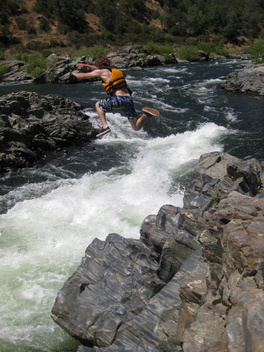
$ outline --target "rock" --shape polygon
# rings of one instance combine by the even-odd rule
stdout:
[[[52,317],[56,322],[73,336],[79,339],[86,345],[103,347],[111,345],[115,339],[117,332],[123,324],[141,312],[147,302],[164,284],[158,277],[158,263],[151,251],[138,240],[126,239],[116,234],[110,234],[105,241],[94,240],[86,250],[86,256],[83,260],[81,265],[73,275],[65,284],[58,297],[52,312]],[[78,314],[80,305],[82,309],[82,315]]]
[[[64,98],[50,95],[45,96],[41,96],[36,93],[24,92],[22,91],[18,93],[13,93],[0,97],[0,135],[1,147],[0,158],[1,172],[9,167],[16,168],[30,166],[35,162],[44,158],[48,155],[61,149],[91,141],[95,134],[94,130],[90,123],[87,121],[88,117],[80,113],[81,105]]]
[[[46,59],[47,68],[43,74],[33,80],[36,83],[72,83],[77,81],[75,77],[72,74],[72,72],[75,68],[74,64],[72,63],[70,58],[67,56],[59,56],[54,53],[49,56]]]
[[[94,240],[88,247],[80,266],[59,292],[52,310],[52,317],[54,321],[83,344],[77,352],[194,352],[216,351],[220,352],[263,351],[264,338],[262,332],[264,328],[263,310],[264,304],[264,195],[261,181],[263,175],[260,163],[254,159],[244,161],[227,154],[216,152],[202,155],[196,167],[193,180],[185,193],[183,209],[168,204],[161,207],[157,215],[150,215],[145,218],[140,229],[140,240],[126,239],[116,234],[109,235],[105,241]]]
[[[29,80],[32,78],[27,72],[25,67],[25,63],[24,61],[16,60],[12,60],[10,61],[5,61],[7,67],[8,67],[9,70],[10,71],[5,74],[4,73],[3,80],[6,81],[18,81]]]
[[[225,328],[226,323],[225,316],[226,307],[220,304],[214,305],[215,297],[211,297],[212,301],[207,302],[201,306],[201,307],[198,311],[194,321],[189,329],[186,330],[184,342],[183,347],[183,352],[201,352],[208,351],[227,352],[227,338]]]
[[[111,62],[114,67],[123,68],[146,67],[164,65],[162,64],[176,63],[178,62],[176,58],[173,54],[169,55],[166,57],[162,55],[149,55],[146,51],[138,52],[131,51],[129,54],[125,52],[118,52],[110,53],[107,55]]]
[[[228,91],[245,93],[249,93],[261,95],[264,95],[264,64],[258,64],[245,67],[243,70],[237,72],[233,72],[228,75],[226,83],[222,85],[222,89],[223,88]]]
[[[188,212],[194,213],[200,216],[208,209],[219,202],[222,199],[228,196],[231,191],[236,190],[243,194],[248,194],[252,196],[256,195],[261,186],[261,177],[262,169],[260,163],[255,160],[243,161],[228,154],[216,152],[202,155],[195,169],[194,179],[190,184],[184,195],[184,208],[188,209]]]
[[[241,293],[235,306],[233,306],[228,315],[226,331],[227,330],[228,345],[233,352],[247,351],[260,352],[263,350],[263,327],[264,305],[264,295],[263,290],[249,289],[245,292]]]

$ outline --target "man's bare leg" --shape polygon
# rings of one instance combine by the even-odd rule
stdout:
[[[146,107],[142,109],[144,113],[140,116],[142,117],[137,118],[129,119],[129,121],[131,125],[134,130],[139,131],[143,126],[147,117],[154,116],[159,116],[159,114],[160,114],[158,110]]]
[[[98,101],[95,105],[96,110],[98,115],[101,121],[102,125],[102,126],[104,129],[108,127],[104,110],[100,108],[99,103]]]
[[[143,126],[147,117],[144,113],[140,118],[135,118],[129,119],[129,121],[132,127],[135,131],[139,131]]]

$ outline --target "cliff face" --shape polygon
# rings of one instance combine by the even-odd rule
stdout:
[[[224,153],[211,153],[202,156],[196,168],[194,178],[185,193],[183,208],[177,208],[171,205],[164,205],[157,215],[150,215],[143,221],[140,232],[140,240],[127,239],[115,234],[110,234],[105,241],[94,240],[87,248],[81,264],[74,274],[67,280],[58,295],[52,310],[52,319],[70,334],[81,341],[84,346],[79,348],[79,352],[97,351],[134,352],[182,351],[186,352],[211,351],[223,352],[262,351],[264,343],[263,329],[264,325],[264,280],[264,193],[261,188],[262,169],[260,163],[254,159],[243,161]]]

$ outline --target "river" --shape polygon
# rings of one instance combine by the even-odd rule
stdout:
[[[150,106],[160,110],[161,115],[157,118],[149,118],[144,129],[138,132],[132,130],[126,119],[118,114],[108,114],[108,119],[112,132],[92,144],[62,154],[58,157],[36,167],[7,173],[1,176],[0,205],[0,275],[1,282],[0,303],[1,316],[0,341],[0,352],[76,352],[79,344],[54,323],[50,317],[50,312],[58,291],[80,263],[86,247],[96,237],[103,239],[110,233],[115,232],[126,237],[138,238],[141,223],[148,214],[156,214],[163,204],[182,206],[184,188],[191,179],[194,167],[201,154],[213,151],[224,151],[241,158],[255,157],[260,161],[264,160],[264,125],[263,121],[264,97],[230,93],[218,88],[229,73],[241,69],[249,62],[237,60],[225,60],[206,63],[190,63],[147,68],[142,71],[125,70],[130,88],[134,91],[134,100],[138,112],[144,106]],[[17,84],[0,84],[0,95],[22,90],[35,91],[40,94],[57,94],[81,103],[94,126],[100,126],[93,108],[96,101],[105,96],[98,82],[66,85],[56,84],[35,85],[28,82]]]

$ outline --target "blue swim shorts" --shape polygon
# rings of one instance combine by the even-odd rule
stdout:
[[[99,103],[99,107],[106,112],[119,112],[121,113],[129,119],[137,117],[137,115],[134,107],[133,98],[130,96],[110,96],[105,99],[100,101]]]

